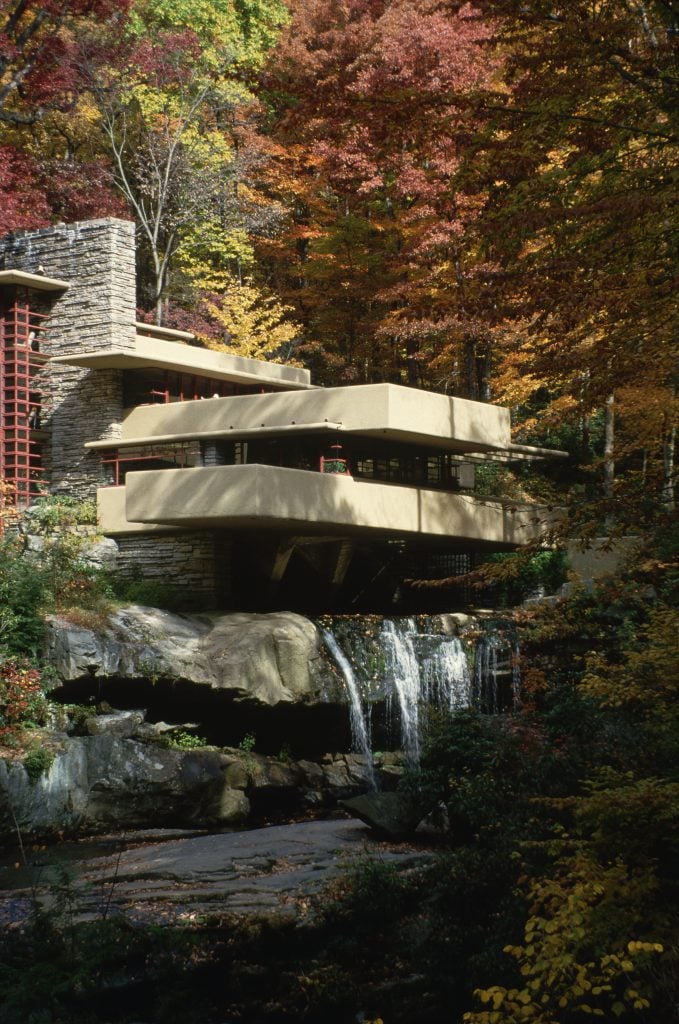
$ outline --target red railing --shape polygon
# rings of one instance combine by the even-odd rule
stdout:
[[[125,472],[129,465],[143,462],[172,463],[175,468],[186,468],[188,456],[185,450],[180,449],[171,451],[164,449],[152,449],[141,454],[125,455],[119,453],[116,449],[102,453],[101,462],[104,479],[102,486],[109,487],[116,487],[123,485]]]

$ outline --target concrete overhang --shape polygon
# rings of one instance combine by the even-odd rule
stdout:
[[[177,341],[189,343],[195,341],[195,335],[191,332],[167,328],[162,326],[136,321],[135,326],[138,335],[161,339],[162,340]]]
[[[124,520],[122,516],[122,498],[118,498],[118,519],[112,510],[108,519],[100,502],[100,526],[106,534],[123,533],[150,526],[160,527],[247,530],[258,529],[336,535],[370,535],[374,537],[435,540],[507,550],[540,539],[548,525],[548,510],[535,506],[522,506],[460,494],[360,480],[349,477],[261,465],[243,465],[128,473],[124,490]]]
[[[237,396],[201,401],[137,407],[123,421],[119,440],[89,442],[87,447],[97,449],[134,447],[202,440],[242,440],[329,432],[378,439],[461,455],[491,455],[521,459],[550,456],[552,451],[511,444],[509,410],[496,406],[427,392],[392,384],[376,384],[331,388],[322,388],[296,393]]]
[[[328,421],[315,423],[301,424],[290,424],[286,426],[264,427],[241,430],[233,429],[208,435],[201,433],[185,433],[180,436],[175,434],[161,435],[150,435],[146,437],[124,440],[113,439],[88,442],[83,446],[88,449],[104,451],[162,445],[182,444],[188,442],[202,441],[208,438],[212,440],[229,440],[233,441],[287,437],[291,435],[315,435],[325,433],[336,434],[342,430],[342,424]]]
[[[302,390],[312,388],[309,371],[295,367],[255,360],[191,346],[157,337],[147,337],[137,334],[133,348],[113,347],[96,351],[75,353],[52,358],[52,363],[70,365],[93,369],[149,369],[166,370],[218,380],[251,385],[272,386],[287,390]]]
[[[17,270],[0,270],[0,287],[20,286],[33,290],[51,292],[61,292],[69,289],[70,284],[62,280]]]

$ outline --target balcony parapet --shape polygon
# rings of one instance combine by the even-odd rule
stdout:
[[[128,473],[125,488],[114,489],[117,498],[107,498],[107,491],[100,492],[101,527],[105,533],[121,533],[150,528],[198,528],[240,530],[280,530],[329,535],[371,534],[375,536],[436,539],[508,550],[540,539],[547,526],[547,511],[539,506],[524,506],[429,489],[359,480],[351,477],[254,464]],[[107,516],[105,502],[109,503],[111,512]],[[124,499],[124,521],[121,515]]]

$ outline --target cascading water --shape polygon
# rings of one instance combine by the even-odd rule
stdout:
[[[387,674],[391,677],[400,712],[401,734],[401,745],[409,763],[418,764],[420,755],[419,711],[421,692],[421,684],[419,666],[413,643],[413,635],[416,631],[415,621],[409,618],[406,622],[406,629],[399,630],[395,621],[386,619],[382,624],[380,638],[386,657]]]
[[[352,741],[352,746],[367,757],[367,771],[371,788],[375,789],[374,767],[368,715],[364,709],[359,687],[349,660],[339,646],[334,636],[329,630],[322,628],[321,630],[325,644],[332,655],[343,676],[349,698],[350,722]]]
[[[421,668],[422,690],[422,698],[425,704],[434,706],[450,712],[469,707],[472,702],[472,692],[471,679],[466,652],[459,638],[454,637],[436,647],[431,655],[424,659]]]
[[[321,627],[325,642],[344,681],[349,698],[353,747],[370,758],[372,749],[371,708],[382,705],[386,713],[387,742],[399,745],[409,764],[417,764],[420,754],[423,722],[426,710],[432,708],[449,713],[475,706],[487,714],[518,707],[520,686],[517,651],[506,629],[492,623],[479,635],[478,627],[465,639],[442,632],[440,622],[426,617],[376,620],[340,618],[333,621],[332,629],[326,624]]]
[[[514,643],[512,650],[512,677],[511,681],[512,705],[514,711],[519,711],[521,707],[521,687],[520,654],[518,643]]]
[[[502,634],[491,632],[480,638],[476,646],[474,676],[474,691],[477,705],[487,713],[496,714],[501,710],[501,691],[511,693],[513,707],[519,704],[520,681],[517,652]]]

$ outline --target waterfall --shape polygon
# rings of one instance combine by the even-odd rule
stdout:
[[[474,702],[483,712],[497,714],[502,708],[501,693],[503,693],[505,704],[511,696],[511,709],[517,708],[520,703],[520,679],[517,648],[500,632],[494,631],[481,637],[476,645],[474,676]]]
[[[371,789],[376,788],[369,724],[362,702],[360,690],[350,662],[329,630],[322,628],[321,630],[325,644],[332,655],[342,674],[349,698],[350,724],[353,747],[367,757],[367,772]]]
[[[376,707],[376,730],[386,731],[385,742],[400,747],[410,765],[418,765],[428,710],[435,709],[449,714],[473,706],[485,713],[494,714],[518,708],[520,701],[520,678],[516,645],[508,634],[506,623],[488,623],[480,636],[477,623],[466,639],[441,632],[440,621],[423,616],[393,619],[347,618],[337,617],[330,628],[327,623],[320,627],[326,644],[343,679],[349,698],[351,731],[354,748],[367,755],[372,763],[370,709]]]
[[[421,683],[419,666],[414,647],[413,636],[416,632],[414,619],[406,619],[406,629],[399,630],[394,620],[386,620],[382,623],[381,638],[387,661],[387,672],[391,677],[400,712],[401,734],[401,745],[409,763],[416,765],[419,761],[420,753],[419,709],[421,693]]]
[[[497,713],[498,705],[497,677],[498,673],[498,646],[493,635],[489,638],[484,637],[479,640],[476,648],[474,670],[474,693],[480,706],[486,709],[491,713]]]
[[[423,685],[422,691],[424,702],[450,712],[469,707],[472,702],[472,690],[470,674],[466,652],[459,638],[453,637],[436,647],[431,656],[424,659],[421,670]]]
[[[521,687],[520,654],[518,643],[515,643],[512,650],[512,678],[511,682],[512,700],[513,711],[519,711],[521,707]]]

